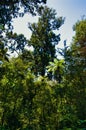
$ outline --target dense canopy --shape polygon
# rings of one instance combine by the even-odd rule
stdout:
[[[86,19],[83,19],[75,23],[74,27],[75,35],[73,38],[71,46],[69,47],[66,46],[66,42],[64,40],[64,48],[56,48],[60,40],[60,35],[58,31],[64,22],[64,17],[58,17],[55,10],[44,5],[46,2],[46,0],[0,0],[0,130],[86,130],[86,50]],[[23,34],[18,34],[13,32],[12,20],[16,17],[22,17],[26,13],[30,13],[33,15],[39,15],[37,23],[29,23],[28,27],[26,27],[32,31],[31,39],[27,39]],[[58,52],[63,58],[59,58]],[[30,50],[30,48],[31,47],[34,49]]]

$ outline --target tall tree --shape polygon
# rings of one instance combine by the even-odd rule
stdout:
[[[86,20],[84,19],[80,21],[79,21],[74,25],[75,35],[73,39],[72,45],[71,45],[70,49],[67,50],[66,55],[67,53],[66,58],[66,74],[65,74],[67,86],[69,87],[68,92],[69,90],[68,95],[70,102],[72,102],[74,106],[76,115],[78,118],[78,119],[82,120],[86,120],[86,106],[85,102],[86,98],[86,80],[85,82],[86,76],[86,54],[85,50],[86,46]],[[73,96],[72,97],[72,101],[71,98],[71,92]]]
[[[56,34],[55,31],[56,30],[58,30],[60,26],[64,23],[64,19],[61,17],[56,17],[56,11],[47,7],[46,5],[45,7],[40,10],[39,11],[40,16],[38,20],[38,23],[29,24],[29,27],[32,32],[32,35],[30,39],[29,44],[33,46],[34,51],[33,52],[35,64],[34,67],[34,71],[36,75],[40,74],[41,76],[45,75],[46,67],[49,63],[49,61],[53,61],[53,60],[55,57],[56,52],[55,48],[55,44],[56,46],[60,40],[60,34]]]

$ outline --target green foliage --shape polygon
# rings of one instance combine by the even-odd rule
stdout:
[[[19,35],[15,33],[13,34],[12,30],[11,32],[7,32],[6,35],[6,39],[7,43],[5,45],[9,50],[11,53],[15,53],[14,52],[18,54],[19,56],[24,50],[26,45],[28,45],[28,41],[24,36],[23,34],[19,34]]]
[[[78,48],[78,53],[82,56],[86,57],[86,50],[85,52],[86,48],[86,19],[81,20],[83,21],[78,21],[74,26],[74,30],[76,33],[75,34],[75,38],[74,36],[73,41],[74,45],[79,46],[75,48]]]
[[[22,16],[26,13],[30,13],[34,15],[36,14],[37,10],[39,10],[39,9],[41,5],[41,4],[45,4],[46,2],[46,0],[38,0],[34,1],[36,0],[31,1],[27,0],[20,0],[22,1],[18,0],[1,0],[0,3],[0,23],[5,24],[3,25],[8,24],[9,28],[10,26],[10,25],[12,18],[19,17],[17,16]],[[22,12],[21,9],[21,8],[23,8]]]
[[[60,53],[65,59],[56,59],[56,52],[55,47],[60,40],[60,35],[55,33],[63,23],[64,21],[62,17],[57,18],[55,10],[48,8],[49,7],[40,8],[41,4],[46,2],[46,0],[35,0],[31,1],[25,0],[17,1],[19,0],[1,0],[0,3],[0,130],[86,130],[86,70],[86,59],[85,46],[86,38],[85,40],[86,32],[86,21],[85,19],[76,23],[74,28],[76,32],[75,36],[73,40],[73,43],[70,48],[66,47],[66,43],[64,43],[64,49],[59,49]],[[30,24],[29,28],[31,29],[32,35],[30,40],[29,45],[33,46],[33,51],[29,51],[24,48],[28,42],[22,34],[18,35],[12,31],[11,21],[13,17],[17,17],[19,14],[23,16],[24,13],[29,12],[33,14],[37,10],[40,16],[37,23]],[[18,58],[8,58],[8,52],[9,48],[13,52],[18,52]],[[24,9],[23,12],[20,12],[21,5]],[[48,74],[51,73],[52,75],[50,81]],[[9,28],[6,29],[4,25],[8,24]],[[50,72],[46,72],[47,69]],[[51,80],[54,78],[56,80]],[[45,73],[47,74],[45,77]]]
[[[51,72],[53,76],[54,79],[58,80],[59,84],[60,83],[62,79],[61,78],[64,73],[64,60],[63,59],[59,60],[60,59],[54,59],[54,62],[49,62],[49,66],[46,67],[48,72]]]
[[[30,128],[34,130],[35,129],[52,129],[58,126],[52,125],[56,119],[57,107],[59,106],[54,106],[56,105],[52,103],[57,101],[54,100],[56,100],[53,96],[54,92],[54,88],[53,84],[52,86],[48,83],[46,78],[40,77],[37,78],[29,72],[28,68],[24,65],[22,60],[20,59],[15,59],[15,61],[13,60],[9,63],[3,64],[2,68],[4,68],[4,71],[7,73],[4,73],[0,82],[0,111],[1,115],[0,120],[0,125],[7,128],[11,130],[11,129],[15,130],[20,129],[26,129],[24,128],[30,129]],[[55,118],[52,118],[53,115],[55,115]]]
[[[7,48],[9,48],[7,49],[12,51],[12,52],[16,51],[17,53],[21,51],[23,51],[23,50],[25,46],[27,41],[25,37],[21,34],[20,35],[14,34],[12,32],[13,28],[12,23],[13,18],[19,17],[23,17],[25,13],[31,13],[32,15],[36,15],[39,10],[40,9],[42,5],[46,4],[46,0],[38,0],[34,1],[36,0],[31,1],[27,0],[0,0],[0,60],[4,58],[2,57],[6,57],[4,59],[8,60],[7,56],[6,55],[8,53],[4,53],[6,54],[4,55],[1,53],[8,52],[4,50]],[[4,46],[4,48],[2,51],[2,46]],[[10,46],[9,44],[10,42]],[[2,44],[4,45],[1,45]]]
[[[38,23],[29,24],[29,27],[32,32],[32,35],[30,39],[29,43],[33,48],[34,49],[33,53],[35,65],[34,66],[34,72],[37,76],[38,74],[43,76],[45,75],[46,67],[49,63],[50,61],[54,61],[52,60],[54,59],[56,55],[55,56],[56,52],[55,45],[57,45],[60,40],[60,34],[56,34],[55,31],[56,29],[57,31],[64,22],[64,19],[61,17],[56,17],[56,11],[45,6],[45,7],[40,10],[40,16],[38,20]]]
[[[85,30],[83,29],[82,31],[82,27],[86,28],[86,25],[84,24],[86,20],[83,20],[76,23],[76,31],[75,29],[76,33],[73,41],[73,43],[70,48],[70,49],[67,50],[65,61],[66,65],[65,63],[66,71],[65,75],[67,90],[67,94],[66,92],[69,102],[71,103],[71,107],[73,104],[74,110],[74,115],[76,115],[77,119],[77,121],[75,125],[77,129],[82,128],[83,128],[84,130],[85,126],[79,125],[77,122],[80,120],[85,120],[86,114],[86,106],[85,102],[86,98],[86,80],[85,82],[86,74],[86,57],[84,56],[86,56],[84,52],[82,53],[84,54],[83,56],[81,52],[82,46],[83,43],[84,47],[85,47],[83,40],[82,35],[83,34],[85,34]],[[82,39],[82,44],[80,41],[80,39]],[[79,47],[78,45],[79,43]]]

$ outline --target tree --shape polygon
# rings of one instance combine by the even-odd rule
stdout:
[[[1,0],[0,2],[0,55],[1,55],[7,58],[8,57],[4,56],[7,54],[7,50],[6,48],[9,41],[11,41],[12,45],[11,43],[11,47],[9,47],[8,50],[9,52],[9,48],[13,50],[11,51],[14,51],[16,45],[15,44],[16,41],[18,44],[16,49],[19,49],[20,47],[21,46],[22,50],[24,47],[25,41],[24,41],[25,39],[23,35],[22,34],[16,37],[15,38],[15,42],[11,40],[13,40],[12,37],[8,39],[7,39],[6,35],[7,37],[7,33],[10,33],[10,35],[13,30],[13,27],[11,23],[12,23],[12,19],[18,17],[22,17],[25,15],[23,14],[30,13],[33,15],[36,15],[39,9],[40,8],[42,8],[40,7],[44,5],[42,4],[46,4],[46,0],[35,0],[37,1],[33,0],[34,1],[26,0]],[[21,40],[19,39],[22,39],[21,42],[24,42],[22,43],[17,42]],[[4,47],[3,49],[2,51],[2,47]],[[5,54],[1,54],[2,52]],[[6,52],[6,54],[5,53],[3,52]],[[22,8],[22,12],[21,10]],[[12,36],[11,34],[10,36]],[[19,44],[23,44],[21,45]]]
[[[14,58],[8,62],[7,62],[1,66],[0,66],[2,69],[2,76],[0,82],[0,127],[11,130],[23,129],[21,130],[29,129],[33,129],[31,130],[38,129],[36,130],[45,129],[53,129],[57,128],[57,124],[59,120],[59,116],[57,111],[58,107],[58,105],[60,102],[59,94],[57,94],[56,90],[59,85],[55,84],[51,80],[51,82],[46,78],[41,76],[37,77],[34,76],[28,68],[30,67],[24,62],[23,61],[23,60],[18,57],[19,58]]]
[[[73,45],[75,45],[78,52],[79,55],[80,53],[80,56],[86,57],[86,50],[85,52],[86,48],[86,19],[82,19],[82,20],[77,22],[74,26],[73,28],[75,32],[75,35],[73,39]]]
[[[13,33],[11,30],[11,32],[7,32],[6,35],[6,39],[5,37],[6,40],[5,45],[9,50],[11,53],[17,53],[17,55],[18,55],[22,54],[26,46],[27,44],[28,46],[28,39],[27,41],[26,36],[25,38],[23,34],[19,34],[19,36],[17,33]]]
[[[14,18],[20,16],[22,16],[26,13],[36,14],[35,13],[40,7],[43,2],[43,4],[46,3],[46,0],[38,0],[34,1],[36,0],[31,1],[27,0],[20,0],[22,1],[18,0],[1,0],[0,3],[0,24],[4,24],[2,25],[8,24],[10,27],[10,23],[13,17]],[[23,8],[23,10],[21,13],[21,8]]]
[[[56,17],[56,11],[47,7],[46,5],[44,8],[39,11],[40,16],[38,22],[38,23],[29,24],[29,27],[32,32],[32,35],[30,39],[29,44],[33,47],[34,51],[33,52],[35,64],[34,67],[34,72],[37,76],[38,74],[43,76],[44,74],[45,76],[46,68],[46,67],[49,63],[49,61],[53,61],[53,59],[54,59],[56,55],[54,54],[56,54],[55,45],[57,45],[60,40],[60,34],[56,34],[55,31],[56,29],[57,31],[62,24],[63,24],[64,20],[62,17]]]
[[[66,65],[66,69],[65,78],[66,80],[65,84],[67,88],[67,94],[66,92],[68,100],[68,101],[71,105],[72,107],[72,104],[75,110],[73,111],[75,111],[74,115],[76,115],[77,119],[78,120],[82,120],[82,121],[86,120],[85,116],[86,114],[86,106],[85,102],[86,96],[86,80],[85,82],[86,76],[86,57],[85,50],[84,50],[86,46],[85,44],[86,40],[86,20],[81,20],[76,23],[74,27],[75,31],[75,37],[74,35],[73,40],[70,48],[68,50],[67,48],[65,61]]]
[[[25,71],[23,72],[21,72],[21,69],[25,70],[26,68],[23,64],[21,60],[15,60],[14,59],[15,63],[11,60],[11,62],[9,62],[3,63],[3,64],[0,69],[2,70],[2,75],[0,83],[0,116],[1,114],[0,119],[0,125],[4,127],[6,127],[10,129],[17,129],[20,125],[19,116],[18,112],[21,111],[18,109],[20,109],[22,94],[23,88],[21,88],[21,85],[23,84],[20,84],[22,78],[23,79],[25,75]]]

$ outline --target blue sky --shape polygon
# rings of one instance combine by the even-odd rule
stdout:
[[[73,25],[78,21],[76,20],[81,20],[81,18],[84,14],[86,17],[86,0],[47,0],[47,4],[50,8],[51,7],[56,10],[57,14],[57,16],[62,16],[66,18],[64,23],[60,29],[59,32],[61,35],[61,40],[59,44],[60,47],[62,47],[64,39],[65,40],[67,40],[67,44],[69,45],[71,43],[73,35],[74,35],[73,28],[72,30]],[[19,18],[15,20],[14,21],[14,32],[17,32],[18,34],[22,33],[28,38],[30,38],[31,34],[30,30],[27,28],[28,22],[37,22],[38,18],[36,17],[32,17],[31,15],[27,16],[29,15],[25,15],[24,18]]]
[[[77,21],[77,20],[81,20],[81,17],[84,15],[86,15],[86,0],[48,0],[48,4],[50,8],[51,7],[55,9],[56,9],[57,14],[58,16],[62,16],[66,18],[64,24],[61,28],[60,30],[61,34],[61,40],[62,38],[61,45],[65,39],[67,40],[67,44],[70,44],[72,40],[73,34],[74,36],[73,26]]]

